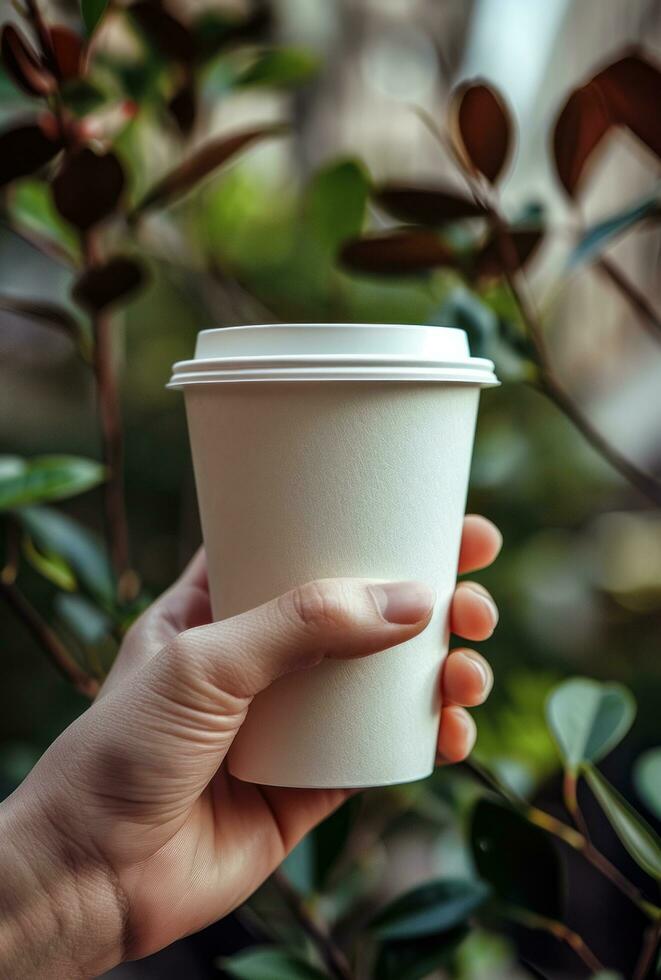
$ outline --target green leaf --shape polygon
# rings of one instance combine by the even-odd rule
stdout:
[[[635,716],[635,701],[632,694],[623,686],[616,684],[605,684],[586,678],[578,677],[563,682],[551,692],[546,704],[547,722],[568,770],[575,773],[583,762],[597,762],[619,743],[630,728]]]
[[[497,333],[498,321],[494,312],[471,291],[462,286],[451,290],[439,309],[432,317],[432,322],[440,326],[456,327],[465,331],[468,337],[471,354],[475,356],[489,356]]]
[[[661,821],[661,746],[649,750],[639,757],[635,764],[633,774],[634,782],[639,795],[647,807]]]
[[[443,967],[450,968],[454,966],[454,959],[458,949],[469,934],[469,930],[463,925],[441,935],[426,936],[412,941],[385,942],[379,951],[374,976],[380,980],[421,980]],[[455,969],[447,969],[450,975],[456,976]]]
[[[55,250],[61,251],[66,258],[75,262],[80,252],[80,245],[76,234],[59,215],[53,203],[49,183],[35,180],[26,180],[19,183],[15,188],[9,203],[10,214],[15,223],[44,237],[48,242],[52,242]]]
[[[112,623],[108,616],[88,599],[81,595],[75,594],[59,594],[55,600],[55,607],[58,615],[77,639],[87,646],[92,646],[100,644],[107,638],[112,628]]]
[[[96,462],[85,458],[63,455],[34,457],[30,460],[19,460],[15,457],[5,458],[5,465],[2,469],[2,457],[0,457],[0,511],[13,509],[36,503],[40,503],[73,497],[101,483],[105,477],[104,468]]]
[[[661,841],[655,832],[643,818],[594,766],[587,764],[584,768],[585,778],[615,832],[623,845],[639,866],[651,876],[657,880],[661,879]]]
[[[507,805],[485,797],[478,801],[473,811],[470,830],[471,847],[476,868],[481,877],[490,884],[497,898],[508,905],[556,919],[561,918],[563,910],[563,877],[559,857],[548,834],[528,821],[523,815]]]
[[[43,552],[36,547],[31,537],[26,535],[23,541],[23,551],[27,560],[35,570],[39,572],[42,576],[62,590],[72,592],[77,588],[77,580],[72,568],[61,556],[51,551]]]
[[[81,13],[87,36],[90,37],[97,27],[108,5],[108,0],[81,0]]]
[[[262,53],[257,59],[238,75],[235,81],[236,85],[244,87],[253,86],[265,86],[284,87],[297,86],[309,80],[318,70],[318,59],[309,50],[294,48],[279,48]]]
[[[345,240],[359,234],[364,221],[369,193],[369,179],[364,167],[357,161],[348,159],[334,162],[318,170],[308,186],[306,197],[306,216],[313,239],[326,251],[334,253]]]
[[[427,883],[400,896],[382,910],[372,919],[369,928],[381,940],[399,940],[439,934],[463,924],[470,915],[486,901],[490,890],[484,882],[464,879],[444,879]]]
[[[652,195],[639,201],[620,212],[594,225],[585,232],[571,253],[568,260],[568,268],[575,268],[600,255],[618,236],[631,229],[635,225],[649,218],[661,218],[661,192],[657,191]]]
[[[114,581],[107,557],[97,537],[90,531],[68,516],[54,509],[31,507],[17,511],[16,515],[40,552],[55,554],[68,564],[73,571],[81,588],[108,608],[114,605]]]
[[[356,814],[361,805],[359,797],[352,797],[320,824],[315,829],[312,833],[312,842],[315,886],[320,890],[326,885],[330,873],[334,866],[342,855],[353,826]]]
[[[240,980],[327,980],[328,975],[320,969],[308,963],[289,951],[275,947],[264,946],[245,950],[233,956],[219,959],[218,964],[227,974]]]

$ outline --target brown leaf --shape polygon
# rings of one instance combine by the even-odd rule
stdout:
[[[83,43],[80,37],[67,27],[56,25],[49,28],[51,44],[60,79],[66,81],[78,78],[82,72],[83,52]]]
[[[543,240],[543,229],[539,228],[518,229],[514,228],[505,233],[495,234],[490,238],[477,254],[475,262],[475,271],[480,278],[498,278],[506,271],[512,273],[523,267],[533,256]]]
[[[468,167],[481,173],[492,183],[497,181],[510,155],[513,138],[513,127],[510,112],[502,97],[487,82],[471,81],[460,86],[454,91],[450,111],[450,129],[455,147],[460,157]]]
[[[78,326],[73,316],[65,309],[52,303],[4,295],[0,295],[0,309],[15,315],[37,321],[63,331],[71,336],[76,337],[78,333]]]
[[[91,268],[82,274],[73,285],[72,296],[77,303],[92,313],[97,312],[125,298],[143,284],[146,278],[144,269],[133,260],[122,256],[115,256],[102,265]]]
[[[59,140],[51,138],[38,123],[31,122],[23,124],[0,134],[0,188],[14,180],[31,174],[50,161],[62,148]]]
[[[144,33],[166,57],[186,63],[193,59],[195,53],[192,35],[184,25],[167,11],[158,3],[146,1],[134,3],[128,9]]]
[[[114,153],[98,154],[90,148],[86,147],[65,158],[62,166],[52,183],[53,198],[58,211],[69,222],[82,231],[86,231],[114,211],[119,202],[125,183],[123,168]]]
[[[484,208],[469,197],[439,186],[420,186],[393,183],[382,186],[375,195],[377,202],[389,213],[402,221],[431,226],[437,226],[463,219],[484,216],[486,212]]]
[[[420,273],[444,266],[454,266],[455,262],[451,251],[436,234],[428,230],[406,230],[368,236],[351,240],[342,247],[340,254],[340,261],[346,268],[356,271],[380,275],[400,275]]]
[[[2,35],[0,43],[0,50],[5,69],[20,90],[31,96],[45,96],[54,92],[56,87],[56,80],[50,71],[42,65],[36,52],[18,29],[11,24],[6,24],[2,30]]]
[[[575,90],[570,96],[562,110],[554,128],[553,139],[553,148],[555,163],[559,178],[571,198],[576,194],[593,153],[613,124],[612,119],[600,88],[595,82],[591,82]]]
[[[134,208],[131,217],[135,218],[138,214],[155,205],[174,200],[191,190],[196,184],[250,144],[267,137],[279,135],[287,131],[286,127],[281,124],[273,124],[217,138],[204,145],[190,157],[159,181]]]
[[[596,75],[594,81],[602,93],[614,121],[627,127],[661,159],[661,72],[657,66],[636,52],[624,56]]]

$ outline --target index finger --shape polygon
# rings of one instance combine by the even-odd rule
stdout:
[[[459,559],[459,574],[480,570],[490,565],[496,558],[502,546],[502,535],[496,526],[488,519],[480,515],[471,514],[465,516]]]

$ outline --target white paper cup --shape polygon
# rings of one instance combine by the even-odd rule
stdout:
[[[177,363],[169,386],[184,388],[214,616],[221,620],[249,609],[310,579],[343,576],[390,580],[417,579],[435,587],[437,598],[433,619],[421,635],[390,650],[359,660],[326,660],[313,669],[285,676],[255,698],[227,759],[231,773],[239,778],[260,784],[305,787],[358,787],[399,783],[426,777],[433,770],[440,714],[439,683],[442,662],[447,652],[449,608],[454,588],[480,387],[498,384],[491,361],[470,357],[465,332],[447,328],[391,325],[308,324],[238,327],[201,332],[194,360]]]

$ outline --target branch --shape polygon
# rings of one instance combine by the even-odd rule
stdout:
[[[646,932],[645,937],[638,962],[637,962],[633,976],[633,980],[645,980],[654,961],[659,945],[661,938],[661,921],[653,925],[651,925]]]
[[[636,314],[642,326],[656,342],[661,342],[661,320],[647,298],[635,285],[611,260],[603,257],[596,262],[596,268],[608,278],[612,284],[628,302],[631,307]]]
[[[0,592],[9,606],[24,625],[33,638],[46,653],[59,671],[80,693],[91,700],[96,697],[100,686],[98,680],[89,676],[81,669],[55,632],[47,624],[11,579],[3,574],[0,578]]]
[[[306,909],[299,895],[281,870],[277,869],[272,876],[272,880],[279,891],[282,898],[298,923],[308,936],[319,952],[331,975],[337,980],[353,980],[353,975],[345,956],[328,935],[322,931]]]
[[[563,923],[548,917],[513,907],[507,907],[507,917],[529,928],[544,931],[555,937],[559,941],[568,945],[592,973],[597,973],[603,971],[604,967],[582,937]]]

